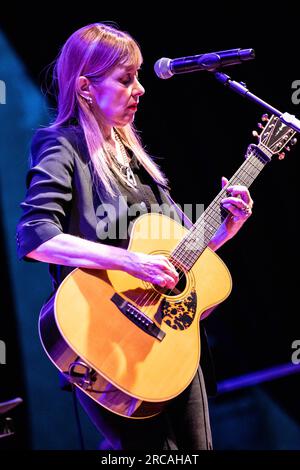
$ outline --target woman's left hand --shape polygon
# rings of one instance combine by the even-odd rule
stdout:
[[[226,218],[223,223],[223,231],[225,228],[227,239],[232,238],[240,229],[247,219],[251,216],[252,212],[253,205],[253,201],[248,190],[245,186],[241,185],[234,185],[226,187],[228,184],[228,179],[222,176],[222,188],[226,188],[226,190],[229,195],[221,201],[223,207],[231,213]]]

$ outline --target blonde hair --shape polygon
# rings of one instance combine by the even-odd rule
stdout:
[[[57,100],[58,104],[58,112],[56,118],[51,127],[63,126],[75,119],[83,129],[96,181],[100,181],[103,188],[109,195],[113,196],[117,194],[117,179],[112,169],[112,160],[104,145],[104,137],[96,119],[86,99],[81,96],[78,89],[78,77],[85,76],[92,82],[100,79],[110,72],[113,68],[120,64],[139,67],[143,61],[139,46],[133,38],[126,32],[121,31],[112,26],[101,23],[95,23],[86,26],[76,31],[71,35],[62,48],[55,64],[53,78],[58,90]],[[167,186],[168,182],[159,167],[145,151],[142,145],[137,132],[132,124],[128,124],[124,127],[116,128],[125,146],[133,152],[137,159],[154,179],[159,184]]]

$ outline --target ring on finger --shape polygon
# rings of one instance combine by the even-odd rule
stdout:
[[[244,213],[244,214],[248,216],[249,215],[250,215],[252,211],[250,206],[248,205],[244,207],[240,210]]]

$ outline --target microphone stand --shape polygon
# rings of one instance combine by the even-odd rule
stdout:
[[[261,106],[265,108],[272,114],[278,116],[281,121],[286,125],[294,129],[295,131],[300,133],[300,120],[295,117],[295,116],[288,113],[287,112],[283,113],[258,97],[249,91],[246,87],[244,83],[240,83],[233,80],[227,75],[223,73],[219,72],[215,72],[214,74],[217,80],[223,84],[237,93],[253,101]]]

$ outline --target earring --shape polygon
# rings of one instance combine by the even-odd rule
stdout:
[[[92,97],[88,96],[86,99],[89,105],[92,105],[93,103]]]

